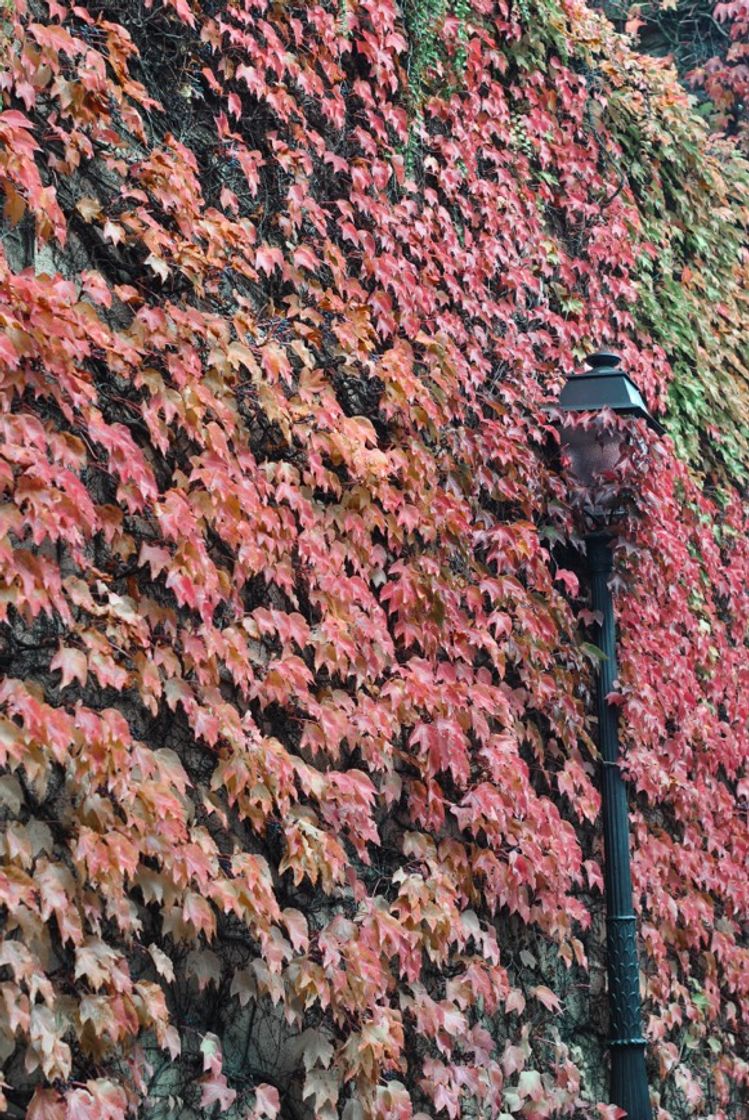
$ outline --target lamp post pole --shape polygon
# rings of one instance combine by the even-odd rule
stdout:
[[[597,710],[602,771],[602,810],[604,834],[605,890],[607,917],[607,961],[609,988],[611,1073],[610,1101],[626,1111],[628,1120],[652,1120],[644,1056],[646,1042],[642,1030],[635,919],[632,903],[627,792],[619,765],[619,746],[616,708],[607,701],[617,675],[615,622],[609,580],[612,569],[611,536],[605,533],[595,533],[586,538],[593,609],[603,617],[598,629],[598,645],[604,655],[597,674]]]
[[[611,1070],[610,1101],[626,1111],[628,1120],[652,1120],[646,1074],[640,1000],[635,918],[632,903],[627,792],[620,768],[616,708],[607,701],[617,675],[615,623],[609,581],[612,569],[611,533],[595,532],[586,537],[589,575],[594,610],[601,614],[597,643],[604,655],[597,676],[597,710],[602,768],[601,780],[607,922],[607,962],[609,985]],[[643,421],[658,435],[665,433],[661,424],[651,415],[638,388],[621,365],[620,356],[606,351],[591,355],[583,372],[568,377],[559,397],[562,445],[567,448],[571,473],[583,488],[595,486],[596,479],[616,478],[612,473],[621,457],[621,432],[602,426],[569,424],[577,415],[594,417],[612,411],[617,417]],[[612,496],[603,494],[599,501],[599,514],[612,514]]]

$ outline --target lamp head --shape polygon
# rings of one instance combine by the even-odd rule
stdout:
[[[620,366],[621,357],[604,351],[589,356],[586,371],[568,377],[560,395],[558,406],[561,411],[571,414],[587,415],[593,418],[604,410],[610,410],[617,415],[644,419],[650,428],[662,435],[666,429],[649,413],[639,389]],[[561,432],[562,443],[567,447],[573,471],[579,482],[589,486],[601,475],[614,469],[621,456],[625,435],[622,431],[599,425],[563,424]]]
[[[631,415],[644,419],[653,430],[662,435],[665,429],[648,411],[640,391],[624,370],[620,368],[621,356],[607,352],[597,352],[586,359],[588,367],[584,372],[568,377],[559,398],[559,406],[563,411],[595,413],[607,407],[619,415]]]

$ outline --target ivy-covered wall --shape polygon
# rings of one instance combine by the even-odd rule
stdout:
[[[614,581],[623,649],[617,702],[632,793],[633,859],[650,1080],[656,1116],[735,1120],[749,1093],[749,921],[747,786],[749,555],[744,499],[747,464],[747,167],[730,137],[714,133],[673,72],[585,4],[494,0],[229,0],[21,1],[1,11],[0,185],[4,198],[0,279],[0,1057],[5,1111],[34,1120],[241,1118],[608,1117],[600,810],[591,685],[597,658],[584,582],[580,495],[564,470],[549,409],[566,374],[598,347],[617,349],[671,436],[635,435],[617,469],[624,500]]]

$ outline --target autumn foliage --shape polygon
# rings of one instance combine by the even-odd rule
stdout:
[[[399,8],[391,0],[20,3],[4,8],[0,169],[6,219],[0,267],[0,617],[1,910],[0,979],[4,1108],[32,1120],[185,1116],[365,1118],[605,1116],[604,1024],[569,1026],[575,1000],[599,1011],[602,914],[597,757],[589,694],[594,661],[581,563],[579,496],[565,474],[548,408],[565,374],[599,345],[616,348],[677,441],[636,438],[620,468],[628,502],[616,556],[623,658],[618,699],[633,793],[634,861],[651,1078],[658,1116],[738,1117],[749,1092],[748,547],[745,508],[747,305],[747,167],[697,120],[672,72],[634,54],[603,18],[574,0],[557,7],[489,1]]]
[[[743,0],[726,0],[715,5],[713,13],[716,24],[721,30],[723,38],[723,49],[706,60],[704,64],[693,71],[690,78],[695,85],[704,89],[717,111],[717,123],[731,131],[745,150],[749,150],[749,5]]]

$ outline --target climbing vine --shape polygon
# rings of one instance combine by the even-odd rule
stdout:
[[[11,10],[0,84],[0,186],[4,200],[0,282],[0,932],[1,1108],[33,1120],[301,1117],[395,1120],[469,1116],[617,1117],[605,1100],[600,819],[590,672],[596,660],[582,575],[579,505],[549,412],[564,376],[597,346],[616,348],[674,440],[635,435],[617,468],[627,500],[615,556],[623,654],[618,694],[633,799],[635,875],[651,1079],[657,1117],[735,1118],[746,1097],[749,1008],[747,775],[749,563],[745,506],[746,168],[727,141],[711,137],[670,70],[638,55],[601,15],[580,3],[435,2],[196,0],[19,3]],[[418,114],[418,160],[408,155]]]
[[[407,66],[407,86],[411,117],[411,123],[405,155],[405,169],[410,178],[414,175],[416,157],[421,145],[421,134],[424,127],[424,103],[430,92],[442,94],[459,85],[465,73],[471,11],[470,0],[407,0],[404,13],[409,45],[409,54]],[[447,51],[444,31],[446,20],[450,26],[451,50]]]

